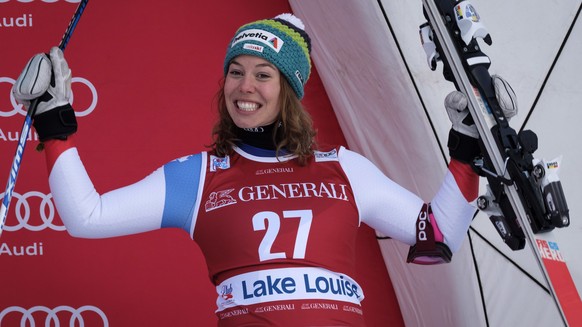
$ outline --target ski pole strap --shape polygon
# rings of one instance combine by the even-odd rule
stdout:
[[[47,111],[34,117],[34,126],[41,142],[52,139],[58,139],[65,140],[70,135],[77,131],[77,123],[74,110],[69,103],[65,105],[61,106]]]
[[[410,248],[407,259],[407,263],[411,263],[426,265],[449,263],[452,258],[452,253],[447,245],[441,242],[435,241],[435,233],[430,218],[434,219],[430,205],[425,203],[420,212],[416,224],[416,244]]]
[[[449,153],[451,157],[461,162],[471,164],[475,158],[481,155],[481,152],[478,139],[472,137],[461,133],[453,129],[451,129],[449,133],[448,141],[447,145],[449,149]]]

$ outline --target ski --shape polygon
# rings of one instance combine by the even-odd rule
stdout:
[[[483,156],[475,161],[474,165],[481,175],[487,178],[489,192],[479,198],[478,206],[489,215],[496,229],[506,244],[513,250],[523,249],[530,227],[532,233],[539,233],[551,231],[556,227],[566,227],[570,224],[569,212],[556,167],[559,167],[559,159],[547,162],[533,158],[533,154],[537,148],[537,136],[533,131],[525,130],[518,133],[510,126],[496,99],[491,77],[488,71],[491,62],[488,56],[484,54],[477,39],[481,39],[490,46],[492,40],[476,11],[469,1],[435,0],[433,5],[423,0],[425,16],[430,22],[421,25],[420,32],[429,61],[430,68],[435,71],[437,61],[443,61],[443,76],[468,97],[470,111],[480,135],[480,143]]]
[[[454,84],[455,88],[466,95],[469,103],[468,108],[477,127],[480,137],[479,142],[482,156],[474,159],[473,166],[479,175],[487,179],[487,192],[477,199],[478,208],[486,213],[504,242],[513,250],[524,249],[527,240],[535,254],[555,302],[565,324],[567,323],[536,245],[534,234],[569,226],[570,222],[569,212],[562,186],[557,174],[561,158],[547,162],[532,157],[538,146],[537,136],[533,131],[523,130],[518,133],[510,125],[497,100],[489,69],[492,60],[482,51],[481,43],[492,45],[492,39],[475,9],[469,1],[443,0],[422,0],[424,15],[428,22],[420,25],[420,35],[430,69],[435,71],[438,62],[442,61],[444,78]]]

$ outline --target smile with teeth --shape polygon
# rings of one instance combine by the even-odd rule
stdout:
[[[257,103],[253,102],[241,101],[237,101],[236,103],[238,108],[243,111],[254,111],[256,110],[261,106]]]

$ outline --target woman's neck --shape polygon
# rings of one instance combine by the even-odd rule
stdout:
[[[252,128],[236,128],[237,137],[245,144],[259,148],[270,150],[276,150],[276,140],[273,136],[273,132],[279,122],[276,122],[268,125]],[[280,133],[280,127],[277,132],[278,136]]]

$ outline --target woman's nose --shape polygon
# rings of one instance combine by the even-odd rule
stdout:
[[[239,87],[241,92],[244,93],[253,93],[255,89],[254,81],[253,80],[252,76],[246,75],[240,80],[240,84]]]

